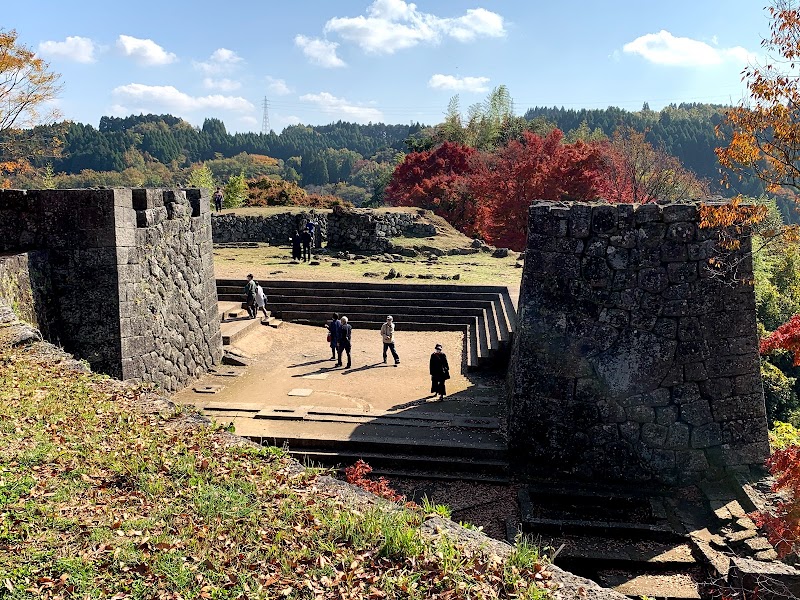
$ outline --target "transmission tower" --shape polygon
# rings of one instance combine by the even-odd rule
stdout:
[[[266,135],[270,132],[269,107],[269,103],[267,98],[265,95],[263,102],[263,110],[262,129],[262,133]]]

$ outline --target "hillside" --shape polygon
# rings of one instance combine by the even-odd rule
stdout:
[[[545,599],[553,587],[570,597],[594,599],[623,597],[545,563],[534,548],[522,543],[515,548],[462,528],[419,507],[405,507],[385,501],[292,461],[279,449],[257,447],[158,396],[155,392],[90,373],[83,364],[46,342],[36,342],[31,328],[15,321],[7,307],[0,306],[0,577],[4,598],[42,597],[289,598],[477,597]]]

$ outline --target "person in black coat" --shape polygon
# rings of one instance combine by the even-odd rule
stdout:
[[[347,369],[351,368],[351,340],[352,326],[348,324],[348,319],[346,316],[342,316],[340,320],[341,324],[338,335],[338,360],[336,364],[338,366],[342,366],[342,357],[343,351],[347,356],[347,363],[345,367]]]
[[[432,385],[431,392],[433,396],[439,395],[439,400],[443,399],[444,395],[446,394],[445,381],[450,378],[449,370],[449,366],[446,355],[442,352],[442,348],[441,344],[436,344],[435,351],[431,356],[430,361],[430,373],[432,381]]]
[[[336,355],[341,328],[341,324],[338,313],[333,312],[332,319],[328,325],[329,337],[329,343],[332,353],[331,360],[336,360],[337,356]]]
[[[312,236],[308,229],[304,229],[300,234],[300,237],[302,245],[302,261],[311,261],[311,249]]]
[[[295,260],[301,260],[301,243],[302,245],[301,237],[299,231],[295,231],[291,238],[292,244],[292,258]]]

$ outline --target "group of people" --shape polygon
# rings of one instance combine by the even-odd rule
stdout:
[[[333,313],[332,318],[327,324],[328,334],[327,338],[332,352],[331,360],[336,360],[336,366],[341,367],[343,354],[348,358],[345,368],[349,369],[352,365],[351,355],[352,343],[352,327],[348,321],[348,317]],[[440,400],[446,395],[445,381],[450,378],[449,365],[441,344],[436,344],[429,362],[429,372],[432,380],[431,393],[434,397],[438,395]],[[387,317],[380,330],[383,344],[383,364],[387,363],[388,354],[391,353],[396,367],[400,364],[400,358],[395,346],[395,327],[392,315]]]
[[[297,260],[310,261],[311,257],[311,249],[314,245],[315,224],[310,220],[302,230],[296,230],[291,238],[292,246],[292,259]]]

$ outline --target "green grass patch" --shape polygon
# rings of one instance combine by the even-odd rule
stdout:
[[[174,426],[182,414],[142,414],[136,410],[139,391],[122,388],[105,377],[75,372],[38,355],[34,349],[0,350],[0,598],[62,597],[67,598],[331,598],[425,598],[450,591],[452,597],[539,598],[544,592],[533,580],[544,564],[538,555],[521,546],[508,562],[466,550],[444,536],[432,542],[420,532],[429,514],[448,515],[448,508],[428,503],[423,509],[411,510],[389,503],[352,505],[319,486],[319,470],[300,467],[278,449],[231,445],[216,426],[192,428]]]

